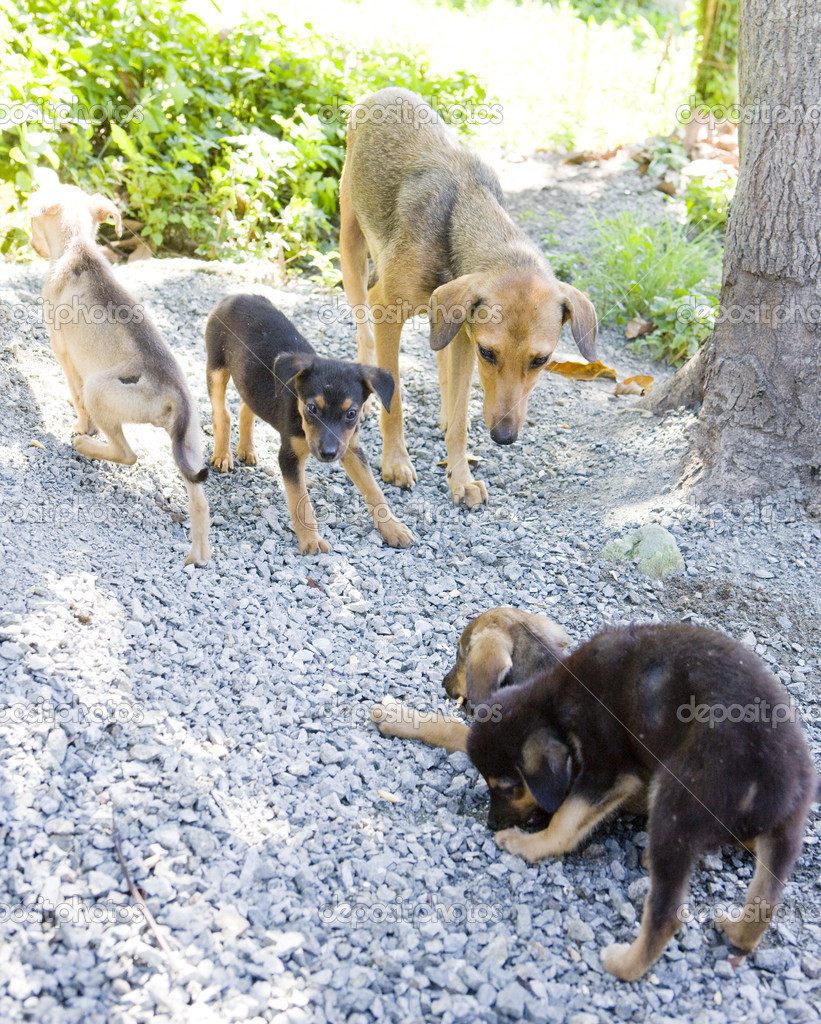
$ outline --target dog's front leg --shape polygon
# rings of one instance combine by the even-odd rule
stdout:
[[[467,459],[467,434],[470,387],[475,365],[475,352],[464,326],[444,351],[449,362],[444,376],[447,389],[447,427],[446,431],[447,469],[448,483],[454,502],[463,501],[469,510],[488,502],[486,484],[473,478]],[[440,383],[443,376],[440,371]]]
[[[319,536],[315,514],[308,495],[305,483],[304,466],[309,453],[307,442],[302,438],[290,438],[282,437],[279,455],[279,463],[283,478],[291,520],[302,554],[313,554],[330,551],[330,545]]]
[[[594,802],[586,796],[571,794],[561,805],[551,819],[547,828],[539,832],[528,834],[514,828],[498,831],[494,837],[497,845],[508,852],[519,855],[532,863],[550,856],[561,856],[574,850],[600,821],[638,793],[644,787],[642,782],[637,776],[627,775],[619,777],[605,795]]]
[[[389,546],[396,548],[407,548],[413,544],[414,538],[410,530],[393,515],[382,492],[372,474],[364,451],[359,447],[352,444],[341,461],[346,473],[363,496],[376,527]]]
[[[410,490],[416,482],[416,473],[411,462],[404,438],[402,405],[400,389],[399,360],[399,347],[403,323],[375,323],[375,336],[377,365],[391,373],[396,385],[389,412],[383,407],[381,411],[380,424],[383,441],[382,476],[385,481]]]

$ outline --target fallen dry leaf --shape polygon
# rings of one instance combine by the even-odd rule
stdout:
[[[594,363],[583,363],[575,361],[558,362],[554,361],[549,362],[545,367],[547,371],[561,375],[568,379],[581,380],[593,380],[600,376],[617,381],[616,371],[606,366],[598,360]]]
[[[626,379],[617,385],[613,393],[615,395],[643,395],[648,391],[652,390],[654,378],[649,376],[640,375]]]
[[[377,793],[381,798],[393,803],[401,802],[401,797],[382,789],[378,789]]]
[[[625,331],[625,337],[628,339],[635,339],[651,332],[655,329],[656,325],[652,322],[639,317],[636,317],[627,324]]]
[[[44,445],[43,445],[39,442],[36,440],[32,440],[29,445],[40,449],[44,449]]]
[[[561,162],[566,164],[575,165],[596,161],[602,161],[612,159],[620,150],[622,146],[616,146],[615,148],[607,150],[595,151],[581,151],[571,154]]]

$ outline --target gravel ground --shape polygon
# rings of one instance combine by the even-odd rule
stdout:
[[[724,631],[758,650],[799,701],[816,755],[820,749],[818,522],[806,519],[791,492],[759,503],[691,508],[670,489],[694,419],[684,412],[646,419],[606,383],[579,384],[545,376],[532,396],[529,426],[512,448],[494,447],[480,419],[481,395],[474,391],[471,446],[490,489],[490,507],[472,515],[451,506],[444,473],[435,366],[423,332],[407,333],[403,353],[408,441],[420,479],[413,493],[388,491],[394,510],[414,531],[418,543],[406,552],[386,549],[341,467],[312,464],[312,497],[332,554],[301,558],[289,523],[271,429],[258,427],[259,468],[208,479],[214,559],[205,570],[186,569],[185,495],[162,431],[129,429],[140,463],[130,468],[86,461],[69,446],[72,410],[37,311],[45,264],[0,267],[0,300],[18,317],[4,328],[0,373],[1,708],[0,1020],[64,1023],[262,1021],[533,1021],[595,1024],[599,1021],[817,1021],[821,989],[821,829],[815,816],[780,919],[754,955],[739,961],[709,922],[709,909],[740,898],[751,875],[750,857],[728,848],[705,857],[693,875],[693,916],[644,981],[626,985],[601,972],[599,949],[634,937],[647,882],[638,858],[647,839],[642,820],[628,817],[602,827],[581,853],[533,867],[497,849],[485,825],[487,794],[466,757],[382,738],[368,722],[369,708],[387,693],[423,708],[450,709],[441,684],[463,626],[477,613],[499,603],[548,612],[579,642],[609,622],[689,619]],[[210,452],[210,416],[204,378],[203,325],[216,300],[232,290],[259,289],[281,305],[322,352],[351,358],[354,332],[332,296],[302,282],[277,290],[262,265],[217,266],[178,259],[134,264],[116,271],[163,328],[194,389]],[[514,210],[536,212],[524,225],[537,236],[553,229],[571,247],[585,216],[631,205],[655,217],[662,207],[625,161],[573,168],[544,157],[502,168]],[[597,557],[605,545],[649,521],[665,524],[678,540],[687,568],[662,583]],[[127,864],[171,950],[163,953],[133,904],[115,853],[112,816]],[[665,372],[626,350],[616,332],[603,332],[601,355],[623,375]],[[376,421],[364,425],[365,446],[378,466],[380,450]]]

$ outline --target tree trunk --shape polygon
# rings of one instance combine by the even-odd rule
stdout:
[[[692,398],[694,380],[704,386],[694,451],[684,477],[696,500],[709,501],[760,496],[800,481],[813,511],[821,511],[821,218],[821,5],[817,0],[741,0],[739,35],[740,169],[737,190],[727,225],[719,317],[704,352],[680,371]]]

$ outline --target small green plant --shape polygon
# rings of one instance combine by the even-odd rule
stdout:
[[[699,231],[709,231],[723,236],[731,202],[735,192],[735,181],[723,180],[710,184],[701,179],[689,179],[684,195],[687,213],[687,222]]]
[[[711,309],[715,310],[720,282],[720,245],[710,233],[691,238],[684,227],[664,220],[654,224],[641,223],[634,215],[624,213],[616,217],[598,222],[592,234],[590,255],[577,285],[591,295],[602,322],[626,324],[634,320],[655,324],[655,329],[637,339],[635,346],[648,348],[654,359],[664,359],[677,366],[693,354],[712,329]]]

